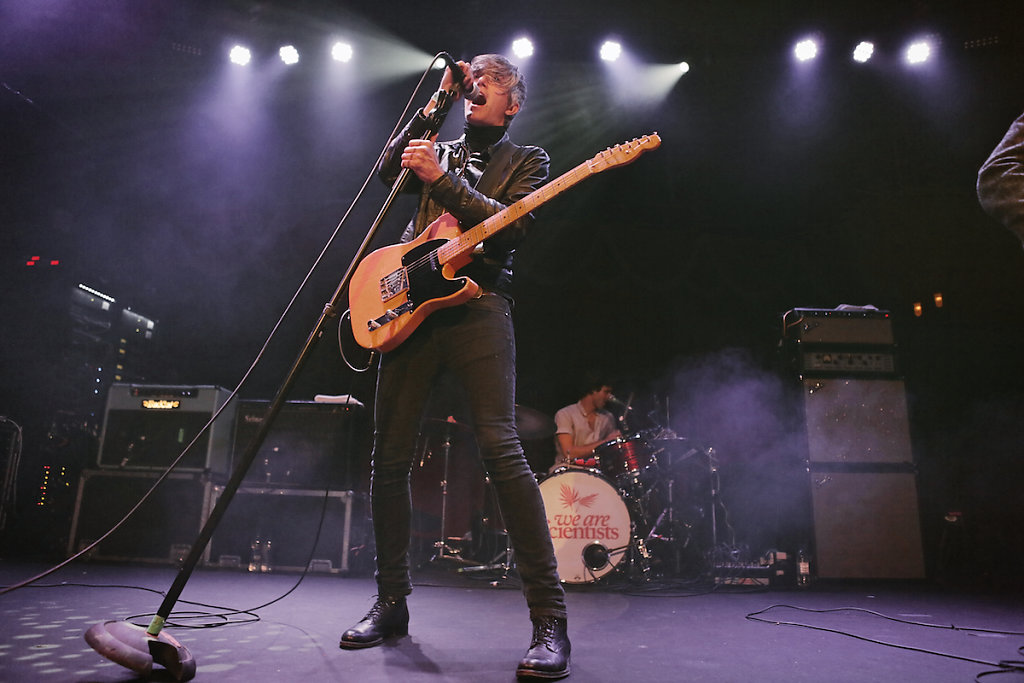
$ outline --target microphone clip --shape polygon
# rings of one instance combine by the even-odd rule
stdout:
[[[435,134],[439,131],[455,100],[456,92],[440,89],[430,98],[434,105],[432,109],[427,116],[428,127],[431,135]]]

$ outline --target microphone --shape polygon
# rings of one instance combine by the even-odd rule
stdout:
[[[622,408],[627,412],[632,410],[631,405],[633,398],[632,392],[628,398],[626,403],[624,403],[614,395],[609,395],[608,402],[618,407]]]
[[[474,100],[480,93],[479,89],[472,78],[464,78],[457,81],[457,86],[467,100]],[[448,68],[452,71],[453,77],[464,76],[464,73],[453,57],[448,52],[442,52],[439,56],[444,59]]]

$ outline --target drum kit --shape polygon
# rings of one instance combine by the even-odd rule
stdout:
[[[635,432],[597,446],[592,457],[556,469],[540,482],[560,575],[563,582],[573,584],[593,583],[616,571],[635,581],[661,577],[682,577],[689,571],[698,571],[705,550],[714,545],[706,527],[714,508],[708,486],[708,461],[714,457],[713,449],[699,448],[663,429],[658,432]],[[683,487],[684,497],[676,490]]]
[[[691,578],[704,571],[708,551],[715,546],[715,452],[656,424],[648,429],[627,432],[598,446],[592,455],[538,476],[560,577],[565,584],[590,584],[624,577],[631,581],[646,581],[655,578]],[[449,499],[451,484],[452,431],[464,426],[450,421],[437,422],[441,457],[434,470],[441,470],[440,538],[434,543],[432,560],[455,560],[459,573],[497,569],[507,573],[515,563],[503,529],[497,531],[505,540],[500,544],[492,544],[487,552],[497,553],[485,561],[470,557],[461,543],[467,541],[479,551],[484,546],[473,536],[502,526],[495,501],[484,490],[489,484],[478,469],[474,475],[484,481],[467,496],[461,489],[455,499],[479,511],[454,516]],[[553,443],[555,424],[545,413],[517,405],[517,422],[523,442],[543,439]],[[414,471],[414,501],[417,476],[424,473]],[[430,458],[420,462],[421,470]],[[620,427],[627,422],[620,416]]]

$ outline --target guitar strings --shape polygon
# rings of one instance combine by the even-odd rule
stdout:
[[[544,202],[592,174],[589,168],[594,159],[583,163],[560,176],[546,185],[539,188],[522,199],[499,212],[520,213],[513,220],[518,219],[525,211],[515,208],[519,203],[532,196],[542,194],[551,194],[543,200]],[[474,232],[487,232],[483,227],[488,223],[494,221],[496,213],[486,219],[473,228],[455,237],[447,239],[445,243],[432,250],[406,266],[407,272],[417,272],[422,268],[429,265],[432,256],[437,255],[439,265],[441,262],[441,250],[453,250],[452,242],[457,242],[460,246],[464,246],[463,242],[467,235]],[[624,146],[619,144],[616,149]],[[576,179],[582,174],[583,178]]]
[[[457,236],[447,239],[445,243],[432,250],[407,266],[407,270],[414,271],[428,264],[432,255],[437,254],[440,258],[440,252],[444,250],[449,251],[455,248],[454,242],[460,247],[464,246],[463,242],[467,236],[474,232],[486,232],[486,229],[482,229],[487,223],[492,222],[498,214],[496,213],[486,219],[473,228]],[[580,174],[581,169],[578,167],[558,178],[531,194],[539,193],[546,190],[555,191],[552,196],[559,194],[565,181]],[[522,208],[516,208],[517,202],[508,206],[499,213],[506,212],[510,214],[519,214],[512,219],[517,219],[526,213]],[[439,257],[438,262],[442,262]]]

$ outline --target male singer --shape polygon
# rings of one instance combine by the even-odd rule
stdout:
[[[409,613],[406,598],[412,591],[409,570],[410,516],[410,475],[419,423],[430,391],[441,371],[451,372],[465,387],[482,461],[495,488],[533,625],[530,648],[516,669],[520,678],[558,679],[569,675],[570,643],[567,634],[565,601],[538,483],[525,458],[515,424],[516,356],[509,289],[514,251],[533,219],[527,215],[483,243],[459,274],[469,276],[482,287],[482,294],[466,303],[434,312],[398,347],[382,355],[377,384],[371,488],[371,501],[376,547],[377,600],[365,617],[341,636],[340,647],[347,649],[371,647],[408,632]],[[444,212],[452,214],[466,230],[539,188],[548,176],[549,157],[541,147],[513,145],[506,129],[525,102],[526,85],[517,68],[501,55],[487,54],[458,64],[461,74],[446,68],[439,91],[440,98],[464,94],[465,127],[463,137],[446,143],[423,138],[428,119],[440,99],[436,94],[391,143],[377,171],[383,180],[392,184],[402,168],[412,171],[404,189],[420,193],[419,207],[403,236],[404,243],[413,239]],[[473,642],[473,620],[466,619],[466,643]]]

